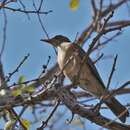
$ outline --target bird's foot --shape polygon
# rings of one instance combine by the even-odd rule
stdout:
[[[91,110],[94,111],[98,116],[100,114],[100,110],[102,103],[100,102],[96,104]]]
[[[74,87],[72,88],[77,88],[78,84],[79,86],[79,81],[77,75],[75,75],[73,79],[72,83]]]

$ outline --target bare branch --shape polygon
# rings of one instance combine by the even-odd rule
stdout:
[[[117,60],[117,56],[119,55],[116,55],[115,59],[114,57],[114,61],[111,72],[109,76],[107,85],[106,89],[108,90],[112,79],[112,77],[114,73]]]
[[[104,126],[106,128],[114,130],[129,130],[130,128],[130,126],[125,125],[117,122],[115,121],[111,121],[110,119],[106,118],[99,114],[98,114],[91,110],[89,110],[83,107],[77,103],[76,99],[73,99],[75,98],[71,95],[72,94],[65,89],[66,88],[60,87],[57,90],[57,94],[61,101],[74,113],[80,115],[80,116],[85,118],[101,126]],[[112,122],[108,125],[105,126],[103,125],[109,122]]]
[[[5,10],[3,10],[4,20],[3,34],[3,40],[2,47],[0,53],[0,60],[1,60],[3,52],[4,52],[6,41],[6,35],[7,31],[6,33],[7,27],[7,18]]]
[[[37,11],[31,10],[23,10],[19,8],[17,9],[5,6],[2,8],[7,9],[14,12],[19,12],[29,14],[38,14],[36,13],[41,14],[46,14],[46,15],[52,12],[52,10],[50,10],[46,12]]]
[[[46,120],[47,121],[43,121],[41,126],[38,128],[36,129],[39,130],[43,130],[47,125],[49,121],[57,109],[60,103],[59,99],[56,105]]]
[[[28,55],[24,57],[24,58],[19,64],[13,72],[9,73],[9,77],[8,75],[7,77],[3,83],[2,84],[0,88],[1,89],[5,88],[4,84],[8,82],[8,80],[9,82],[11,78],[17,71],[18,73],[19,69],[27,59],[30,55],[29,53]]]

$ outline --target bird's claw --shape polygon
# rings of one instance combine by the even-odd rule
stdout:
[[[101,103],[97,103],[93,108],[90,109],[98,115],[100,114]]]

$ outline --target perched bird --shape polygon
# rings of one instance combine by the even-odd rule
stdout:
[[[109,93],[105,87],[105,86],[95,66],[90,58],[81,66],[82,60],[85,54],[85,52],[81,47],[76,44],[72,44],[70,40],[66,37],[61,35],[58,35],[50,39],[42,39],[40,40],[50,44],[57,48],[58,52],[57,59],[60,69],[63,70],[64,75],[68,77],[72,82],[75,80],[75,77],[78,77],[79,86],[83,89],[95,96],[95,97],[100,98],[104,95]],[[111,110],[116,116],[120,116],[118,118],[123,122],[127,121],[126,120],[126,117],[129,116],[129,112],[128,111],[118,100],[113,97],[111,97],[106,100],[104,100],[104,102]],[[118,115],[123,115],[121,116]],[[70,58],[70,62],[69,60]]]

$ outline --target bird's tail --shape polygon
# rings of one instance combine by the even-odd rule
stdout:
[[[126,119],[129,115],[129,113],[126,107],[121,104],[118,100],[113,97],[111,99],[105,102],[106,104],[117,117],[124,123],[126,120]]]

